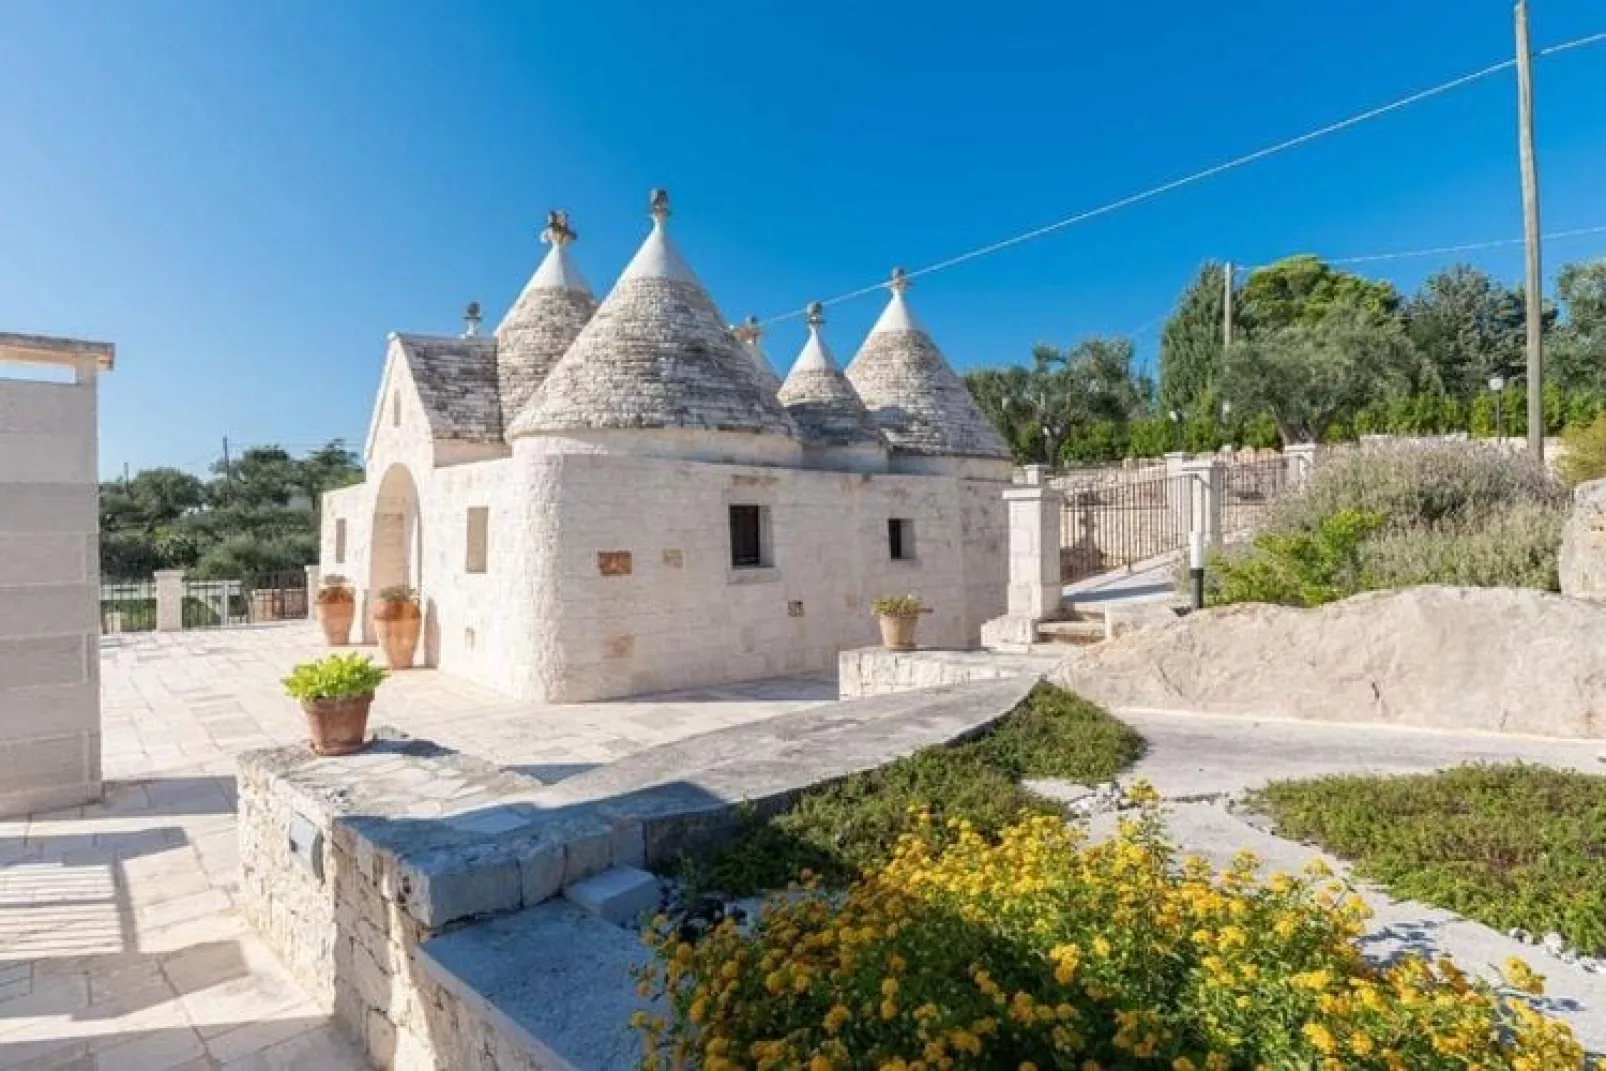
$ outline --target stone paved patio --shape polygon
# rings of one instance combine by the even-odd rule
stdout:
[[[294,662],[321,650],[314,628],[297,625],[110,637],[103,641],[104,769],[108,792],[100,805],[0,822],[0,1071],[130,1071],[360,1068],[363,1063],[244,924],[235,908],[238,857],[232,756],[241,750],[301,740],[305,729],[299,707],[281,695],[277,682]],[[523,705],[427,669],[398,674],[382,688],[376,719],[547,780],[557,779],[645,747],[835,699],[835,682],[826,678],[773,681],[631,701],[568,707]]]

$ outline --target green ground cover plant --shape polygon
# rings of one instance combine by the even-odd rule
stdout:
[[[1274,818],[1281,836],[1314,842],[1355,864],[1360,875],[1384,884],[1396,897],[1415,899],[1450,909],[1499,929],[1520,928],[1536,934],[1556,932],[1585,954],[1606,955],[1606,778],[1521,764],[1464,766],[1434,774],[1392,777],[1344,776],[1273,783],[1251,798],[1250,805]]]
[[[693,886],[741,896],[783,886],[807,868],[839,884],[886,860],[901,835],[909,831],[914,813],[924,806],[941,818],[963,819],[984,835],[993,835],[1026,813],[1060,814],[1058,806],[1022,789],[1022,778],[1057,778],[1087,784],[1106,782],[1141,756],[1145,744],[1137,733],[1095,705],[1061,689],[1041,683],[985,736],[951,746],[926,749],[887,765],[802,794],[795,806],[769,820],[753,814],[743,819],[735,839],[706,861],[684,861],[681,874]]]
[[[1277,505],[1252,543],[1214,556],[1207,571],[1207,599],[1213,606],[1248,601],[1313,607],[1360,592],[1429,584],[1525,587],[1557,591],[1559,545],[1570,499],[1564,485],[1531,459],[1462,442],[1362,450],[1325,459],[1302,492]]]

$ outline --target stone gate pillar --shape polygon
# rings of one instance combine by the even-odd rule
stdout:
[[[185,571],[181,569],[155,571],[156,607],[156,627],[158,631],[180,631],[183,627],[182,609]]]
[[[1289,490],[1298,490],[1304,487],[1309,480],[1316,464],[1318,447],[1317,443],[1296,443],[1285,446],[1283,452],[1287,468],[1286,480]]]
[[[1208,546],[1220,546],[1223,540],[1223,508],[1225,488],[1225,463],[1219,456],[1209,455],[1196,458],[1186,454],[1167,454],[1166,459],[1166,498],[1180,535],[1186,537],[1196,530],[1203,530]]]
[[[982,625],[982,646],[997,649],[1023,648],[1035,642],[1037,623],[1058,617],[1063,589],[1060,560],[1063,497],[1060,491],[1047,483],[1047,467],[1035,465],[1024,467],[1024,483],[1013,485],[1003,492],[1008,515],[1008,581],[1006,614]]]

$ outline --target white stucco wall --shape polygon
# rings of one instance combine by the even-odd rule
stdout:
[[[514,453],[534,516],[530,530],[537,552],[528,560],[541,585],[532,680],[519,693],[547,700],[580,700],[833,669],[838,651],[872,642],[877,633],[870,606],[876,595],[917,592],[934,610],[921,620],[921,642],[941,646],[973,646],[982,620],[999,612],[1003,591],[1003,484],[976,485],[949,477],[824,472],[588,454],[549,453],[521,442]],[[732,569],[727,508],[734,503],[768,506],[773,567]],[[909,518],[915,525],[916,560],[891,561],[887,537],[888,518]]]
[[[0,816],[79,804],[100,796],[99,601],[96,367],[94,360],[63,361],[76,369],[77,383],[36,382],[8,379],[0,369]]]

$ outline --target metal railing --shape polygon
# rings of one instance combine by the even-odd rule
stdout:
[[[264,574],[244,579],[185,579],[182,616],[183,627],[187,629],[302,619],[309,617],[310,602],[305,569]]]
[[[156,626],[156,593],[154,579],[119,578],[115,579],[102,579],[100,586],[100,609],[102,634],[110,634],[154,630]]]
[[[1061,581],[1067,583],[1129,566],[1185,547],[1192,529],[1195,498],[1193,476],[1156,476],[1066,491],[1061,516]]]
[[[1289,487],[1288,459],[1280,455],[1230,463],[1224,468],[1223,485],[1222,530],[1228,535],[1252,531],[1261,525],[1269,508],[1283,496]]]

